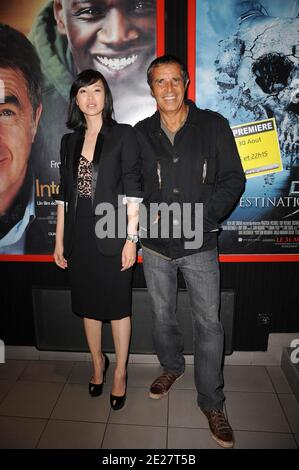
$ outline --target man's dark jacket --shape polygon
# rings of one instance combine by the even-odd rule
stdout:
[[[138,122],[135,126],[142,151],[144,204],[148,207],[151,202],[165,202],[169,204],[174,202],[189,203],[203,203],[203,220],[204,242],[200,250],[184,250],[184,236],[179,240],[146,237],[142,236],[142,245],[171,258],[175,258],[188,255],[211,247],[212,239],[216,245],[216,235],[212,232],[220,228],[219,223],[226,217],[233,208],[244,189],[245,178],[240,159],[232,132],[226,119],[219,114],[208,110],[200,110],[192,101],[188,100],[189,112],[185,123],[175,136],[173,146],[161,128],[159,111],[145,120]],[[147,227],[149,231],[149,222]]]

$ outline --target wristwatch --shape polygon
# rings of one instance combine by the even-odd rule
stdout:
[[[138,239],[138,235],[134,235],[128,234],[126,238],[128,240],[134,243],[137,243],[139,238]]]

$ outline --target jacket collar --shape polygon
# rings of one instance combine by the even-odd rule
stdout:
[[[111,131],[112,128],[116,123],[117,125],[116,121],[112,121],[111,123],[103,123],[103,124],[99,133],[99,135],[107,136]],[[82,139],[84,140],[85,133],[85,129],[83,128],[76,130],[73,133],[74,138],[79,140]]]
[[[54,87],[58,94],[68,103],[69,97],[69,90],[77,73],[67,42],[66,37],[60,35],[57,28],[53,10],[53,1],[51,1],[40,11],[35,20],[29,36],[31,41],[36,49],[42,65],[42,69],[48,71],[44,75],[44,85],[46,89]]]
[[[160,116],[160,112],[156,111],[149,119],[150,132],[158,136],[161,132]],[[196,110],[198,109],[194,102],[191,100],[185,100],[185,105],[186,103],[189,108],[189,110],[187,118],[183,127],[187,125],[191,125],[194,123],[196,116]]]
[[[104,141],[109,135],[113,126],[117,123],[115,121],[110,124],[103,123],[102,127],[98,135],[94,152],[93,167],[91,186],[92,199],[92,203],[94,203],[99,169],[99,165],[103,150]],[[84,142],[85,133],[85,129],[81,129],[74,132],[73,137],[74,152],[73,169],[73,180],[75,194],[77,191],[77,183],[79,162]]]

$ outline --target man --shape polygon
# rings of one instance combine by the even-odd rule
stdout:
[[[149,210],[152,202],[171,204],[175,202],[181,207],[187,203],[192,207],[193,225],[195,221],[195,203],[203,203],[203,227],[196,227],[196,231],[203,228],[203,243],[201,247],[186,248],[184,238],[142,236],[144,271],[153,311],[153,341],[164,373],[151,384],[150,397],[154,399],[162,398],[169,392],[170,388],[184,373],[183,339],[176,317],[177,273],[179,268],[184,277],[189,294],[194,332],[194,356],[195,382],[198,394],[197,403],[208,419],[213,438],[223,447],[233,447],[233,435],[232,430],[223,412],[223,378],[221,365],[223,356],[223,328],[219,320],[219,299],[220,295],[217,235],[219,223],[232,209],[244,188],[244,175],[232,133],[226,120],[219,114],[198,109],[193,102],[184,100],[189,79],[187,69],[177,57],[163,56],[153,60],[148,69],[148,81],[152,95],[157,103],[158,111],[151,117],[139,122],[136,126],[143,155],[144,203]],[[169,220],[176,226],[181,221],[173,217]],[[161,224],[161,217],[157,217],[154,223]]]
[[[0,253],[22,254],[31,250],[32,237],[30,241],[29,230],[33,237],[32,224],[35,217],[35,210],[34,185],[32,169],[29,160],[32,145],[36,132],[42,109],[41,100],[41,73],[39,60],[33,47],[24,35],[8,26],[0,24],[0,86],[1,90],[0,97]]]

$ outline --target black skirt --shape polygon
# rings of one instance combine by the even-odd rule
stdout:
[[[131,315],[132,287],[132,268],[125,271],[121,272],[121,254],[114,256],[105,256],[101,254],[97,248],[96,243],[95,227],[91,207],[91,198],[78,197],[76,219],[72,251],[68,263],[70,276],[72,307],[73,312],[80,316],[103,321],[108,320],[117,320]]]

